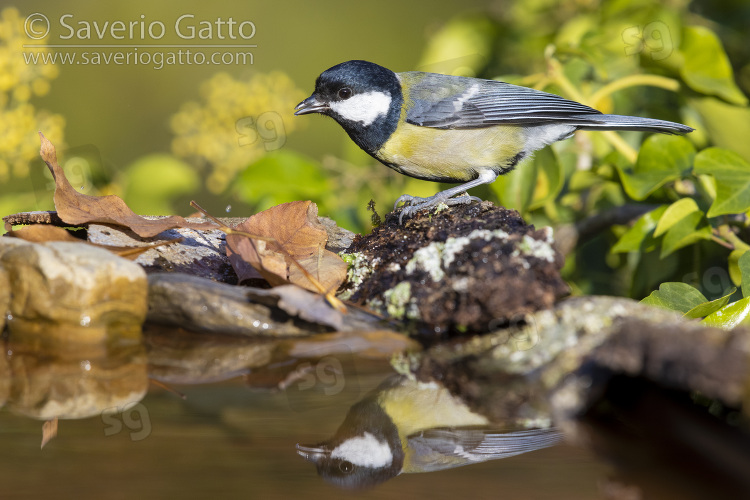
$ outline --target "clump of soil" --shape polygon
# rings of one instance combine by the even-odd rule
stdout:
[[[564,258],[552,247],[551,228],[536,229],[524,222],[517,211],[494,206],[490,201],[450,207],[428,213],[423,212],[399,225],[397,211],[387,215],[385,223],[366,236],[358,235],[345,253],[352,267],[342,296],[392,317],[410,320],[416,333],[433,337],[437,335],[486,332],[522,320],[525,314],[550,307],[569,290],[559,274]]]

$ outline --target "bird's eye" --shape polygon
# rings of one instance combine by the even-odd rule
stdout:
[[[351,97],[352,95],[352,91],[350,88],[344,87],[345,88],[341,88],[338,92],[338,97],[343,100],[345,100]]]
[[[351,473],[354,469],[354,465],[350,462],[346,461],[342,461],[339,465],[339,469],[343,472],[349,474],[347,473]]]

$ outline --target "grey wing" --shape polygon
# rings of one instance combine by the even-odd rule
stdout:
[[[511,124],[580,123],[583,116],[602,115],[599,111],[579,103],[565,99],[556,95],[503,82],[417,72],[399,73],[399,76],[408,87],[408,97],[406,121],[413,124],[432,128],[455,129],[477,128],[503,124]]]
[[[411,465],[423,472],[441,470],[465,465],[514,456],[558,444],[562,439],[562,434],[558,429],[550,428],[498,433],[477,429],[431,429],[409,437],[408,445],[413,451]]]

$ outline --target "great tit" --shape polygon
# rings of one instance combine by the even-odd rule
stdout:
[[[427,198],[402,195],[393,208],[404,202],[401,218],[441,203],[452,205],[470,202],[479,198],[463,193],[468,189],[493,182],[499,175],[509,172],[522,160],[548,144],[571,137],[576,130],[631,130],[672,134],[685,134],[692,131],[691,127],[668,121],[628,116],[603,114],[592,108],[556,95],[498,81],[420,72],[397,73],[376,64],[361,60],[352,60],[329,68],[317,78],[313,94],[296,106],[296,115],[318,113],[329,116],[338,122],[360,148],[387,166],[405,175],[431,181],[462,184]]]
[[[319,476],[340,487],[352,489],[371,487],[405,473],[430,472],[517,455],[557,444],[562,438],[561,432],[554,428],[508,431],[491,426],[486,417],[471,411],[468,406],[436,382],[422,383],[403,376],[394,376],[350,408],[346,418],[332,438],[315,446],[297,445],[298,454],[316,465]]]

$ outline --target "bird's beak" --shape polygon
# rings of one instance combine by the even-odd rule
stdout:
[[[301,456],[306,460],[317,464],[320,461],[329,455],[330,455],[330,451],[320,446],[307,446],[298,444],[296,445],[297,453]]]
[[[300,115],[312,113],[322,113],[326,112],[329,108],[328,104],[324,102],[318,101],[314,94],[300,103],[295,107],[295,115]]]

